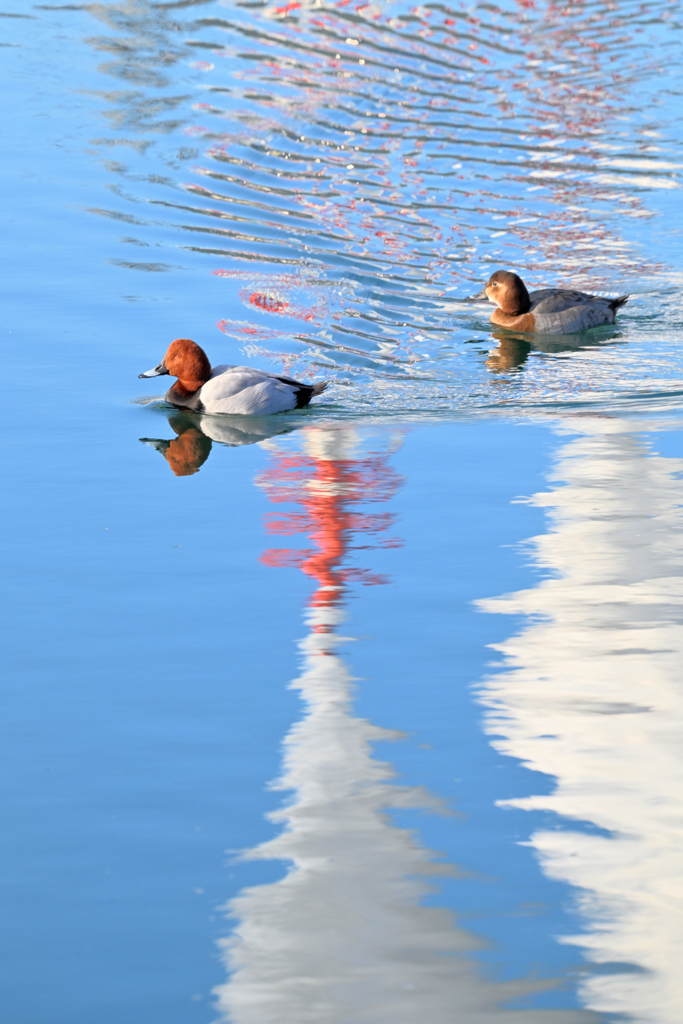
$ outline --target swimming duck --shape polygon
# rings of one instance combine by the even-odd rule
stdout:
[[[153,369],[139,375],[140,379],[168,374],[179,378],[166,394],[165,400],[177,407],[198,412],[226,414],[265,415],[290,410],[308,405],[311,398],[324,392],[328,383],[305,384],[288,377],[249,367],[222,364],[212,368],[206,355],[199,345],[189,339],[176,339],[169,347],[161,363]]]
[[[596,326],[615,322],[616,310],[626,303],[628,294],[610,299],[582,292],[559,288],[546,288],[529,293],[524,283],[518,275],[509,271],[496,271],[490,278],[484,289],[475,298],[486,298],[498,307],[491,316],[491,322],[500,326],[525,333],[552,334],[559,335],[584,331]]]

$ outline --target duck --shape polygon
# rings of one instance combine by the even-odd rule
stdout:
[[[561,335],[585,331],[598,325],[614,323],[617,310],[627,302],[629,295],[622,295],[612,299],[577,291],[560,288],[548,288],[529,292],[521,278],[515,272],[500,270],[493,273],[483,291],[474,296],[475,299],[486,298],[498,307],[490,317],[491,322],[507,329],[528,333]]]
[[[173,340],[161,362],[151,370],[139,374],[139,379],[169,374],[178,378],[165,395],[165,400],[177,408],[209,414],[267,415],[307,406],[312,398],[323,393],[327,387],[327,382],[307,384],[286,376],[250,367],[223,364],[212,367],[203,349],[192,340],[183,338]]]

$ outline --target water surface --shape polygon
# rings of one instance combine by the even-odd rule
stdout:
[[[2,172],[7,230],[3,332],[8,413],[3,518],[5,651],[3,751],[4,1017],[10,1024],[285,1022],[680,1022],[680,880],[681,443],[680,190],[680,11],[676,3],[335,4],[131,3],[19,6],[0,12],[9,126]],[[252,419],[178,415],[137,379],[177,335],[196,338],[214,362],[244,362],[331,381],[324,399],[300,414]],[[515,267],[531,285],[559,282],[632,296],[615,326],[572,338],[516,339],[491,332],[486,307],[466,301],[498,266]]]

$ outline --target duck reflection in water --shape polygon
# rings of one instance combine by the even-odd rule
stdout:
[[[176,476],[188,476],[197,473],[208,458],[214,442],[233,447],[258,443],[279,434],[294,430],[295,426],[279,417],[237,416],[214,416],[180,412],[168,413],[169,425],[177,436],[171,439],[140,438],[141,442],[154,448],[162,454]]]
[[[275,786],[294,794],[270,819],[283,825],[282,833],[245,854],[248,859],[279,860],[291,865],[285,877],[272,883],[246,888],[224,908],[237,921],[232,936],[220,942],[229,979],[216,990],[221,1021],[233,1024],[325,1024],[495,1024],[584,1024],[596,1018],[576,1010],[504,1009],[501,1002],[552,985],[522,981],[499,983],[486,980],[472,954],[483,943],[459,925],[449,910],[423,904],[432,877],[458,872],[419,842],[415,831],[396,826],[387,813],[397,807],[440,809],[440,801],[421,787],[396,785],[392,766],[373,757],[373,743],[400,737],[353,713],[353,678],[339,647],[350,639],[340,632],[349,584],[380,585],[388,580],[347,563],[354,550],[398,545],[384,536],[393,518],[366,505],[390,499],[401,483],[388,461],[400,438],[362,437],[355,429],[314,427],[297,434],[300,446],[269,442],[273,462],[257,481],[274,503],[295,503],[296,511],[269,515],[268,530],[285,535],[308,533],[315,549],[274,548],[261,558],[272,567],[298,567],[317,584],[306,611],[308,634],[301,643],[303,670],[292,686],[300,691],[306,710],[285,739],[283,771]]]
[[[493,338],[497,340],[498,347],[490,351],[485,364],[493,372],[503,372],[521,367],[532,352],[550,355],[592,350],[610,343],[616,343],[623,335],[618,329],[603,328],[579,335],[551,335],[535,336],[497,328],[491,332]]]
[[[497,349],[491,351],[486,361],[487,367],[493,371],[504,371],[516,368],[525,363],[532,348],[531,344],[524,338],[513,335],[509,332],[498,332],[494,331],[493,335],[499,342]]]

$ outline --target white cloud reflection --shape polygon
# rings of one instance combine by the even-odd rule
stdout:
[[[233,935],[221,944],[229,979],[216,990],[221,1021],[243,1024],[480,1024],[580,1024],[594,1019],[592,1014],[570,1010],[510,1010],[501,1008],[502,1001],[545,987],[544,983],[514,982],[500,985],[487,980],[473,954],[481,942],[458,925],[451,911],[421,904],[434,876],[455,871],[420,844],[417,834],[393,824],[386,811],[398,807],[440,807],[424,789],[396,785],[392,766],[373,758],[373,742],[397,736],[352,713],[353,680],[338,648],[345,638],[336,631],[346,616],[342,607],[343,589],[328,582],[341,563],[340,534],[331,518],[325,535],[321,516],[347,516],[353,465],[368,467],[355,431],[317,428],[306,433],[305,448],[313,462],[310,479],[298,478],[304,507],[325,489],[338,500],[334,507],[317,502],[316,536],[326,535],[331,564],[310,558],[319,579],[327,582],[315,594],[306,615],[310,632],[302,642],[303,672],[293,685],[301,691],[306,713],[286,737],[283,770],[276,787],[293,793],[292,799],[272,817],[283,825],[282,833],[248,853],[249,858],[278,859],[291,867],[280,881],[244,889],[226,908],[237,921]],[[353,542],[353,531],[343,531],[344,550]],[[329,466],[336,461],[341,467],[336,475]]]
[[[582,1003],[593,1010],[644,1024],[679,1024],[683,1018],[683,729],[683,460],[651,455],[642,433],[652,426],[597,416],[568,423],[575,436],[561,451],[554,475],[556,488],[531,500],[549,511],[550,530],[534,540],[536,562],[553,573],[535,588],[481,603],[485,610],[530,616],[522,632],[500,645],[508,670],[488,680],[481,697],[489,707],[487,729],[499,750],[558,780],[552,793],[507,802],[515,807],[555,811],[564,818],[594,825],[592,831],[570,826],[536,831],[531,841],[548,876],[575,885],[586,931],[561,940],[582,947],[588,959],[603,966],[581,984]]]

